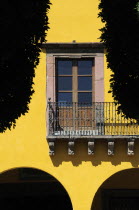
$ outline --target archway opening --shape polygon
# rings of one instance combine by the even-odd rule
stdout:
[[[92,205],[91,210],[139,210],[139,169],[128,169],[116,173],[106,180],[99,188],[94,197]]]
[[[54,210],[58,209],[63,210],[72,210],[72,206],[71,201],[68,194],[64,188],[59,181],[49,174],[40,170],[31,168],[18,168],[16,169],[10,170],[5,172],[0,175],[0,200],[1,206],[4,206],[4,209],[8,210],[17,209],[39,209]]]

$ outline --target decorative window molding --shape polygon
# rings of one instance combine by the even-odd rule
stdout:
[[[52,102],[56,102],[56,59],[66,58],[69,59],[81,59],[90,58],[94,59],[95,66],[94,67],[94,75],[93,73],[94,79],[93,77],[94,85],[93,83],[94,93],[94,102],[103,102],[104,100],[104,47],[102,43],[47,43],[45,44],[41,47],[46,49],[46,60],[47,80],[47,99],[50,98]]]

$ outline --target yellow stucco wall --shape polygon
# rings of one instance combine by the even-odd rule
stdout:
[[[58,179],[63,185],[67,191],[71,199],[74,209],[75,210],[89,210],[91,207],[92,201],[95,194],[100,185],[110,176],[118,171],[128,168],[138,167],[139,153],[135,153],[136,155],[132,157],[128,157],[126,154],[126,144],[122,142],[116,145],[116,149],[115,156],[108,157],[107,152],[107,143],[103,141],[96,143],[95,152],[95,156],[88,156],[87,151],[87,142],[78,142],[75,146],[75,156],[67,156],[67,143],[61,141],[56,146],[56,154],[53,158],[48,155],[48,144],[46,138],[46,54],[43,50],[40,57],[40,63],[36,71],[36,76],[34,80],[35,86],[34,84],[35,93],[32,98],[29,113],[21,117],[17,121],[16,128],[9,131],[8,129],[4,134],[0,134],[0,171],[3,172],[10,169],[18,167],[32,167],[46,171]],[[101,21],[97,17],[98,11],[97,7],[98,7],[99,0],[51,0],[52,4],[49,13],[50,30],[48,32],[47,38],[48,42],[71,42],[72,40],[76,40],[76,42],[97,42],[100,35],[100,33],[98,29],[102,27]],[[105,67],[105,100],[111,100],[111,96],[106,92],[109,88],[109,74]],[[139,145],[137,145],[135,149],[139,149]]]
[[[49,14],[50,29],[48,33],[47,40],[50,42],[73,42],[71,41],[75,40],[78,42],[98,42],[98,39],[100,35],[98,28],[101,28],[102,25],[100,19],[97,18],[98,12],[98,0],[86,0],[85,2],[82,0],[74,0],[76,1],[70,0],[65,0],[67,1],[61,0],[51,0],[52,3],[51,8]]]

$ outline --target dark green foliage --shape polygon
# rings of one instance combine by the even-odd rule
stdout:
[[[139,0],[101,0],[99,7],[101,12],[100,11],[99,16],[105,24],[105,27],[101,29],[102,32],[101,39],[104,43],[107,51],[106,54],[108,65],[112,72],[110,83],[111,87],[111,91],[115,101],[119,103],[119,111],[122,111],[127,118],[139,119],[139,14],[137,9],[137,5],[139,2]]]
[[[33,78],[35,75],[34,69],[39,62],[39,58],[40,48],[41,42],[45,41],[45,31],[48,30],[48,19],[45,12],[49,10],[50,4],[49,0],[3,0],[0,6],[0,25],[1,33],[0,56],[0,132],[4,131],[8,128],[10,129],[12,125],[16,126],[15,125],[16,120],[23,114],[27,113],[29,109],[28,104],[30,103],[31,97],[33,93]]]

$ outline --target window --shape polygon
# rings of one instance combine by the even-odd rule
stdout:
[[[90,105],[93,101],[93,91],[94,81],[93,83],[94,75],[93,77],[94,71],[94,58],[90,58],[92,59],[57,59],[56,62],[56,100],[59,102],[67,102],[67,103],[71,102],[86,103],[90,103]]]
[[[47,65],[46,64],[47,80],[47,101],[50,97],[52,102],[60,101],[75,102],[104,102],[104,49],[102,43],[47,43],[42,46],[46,51],[47,55],[46,59]]]

